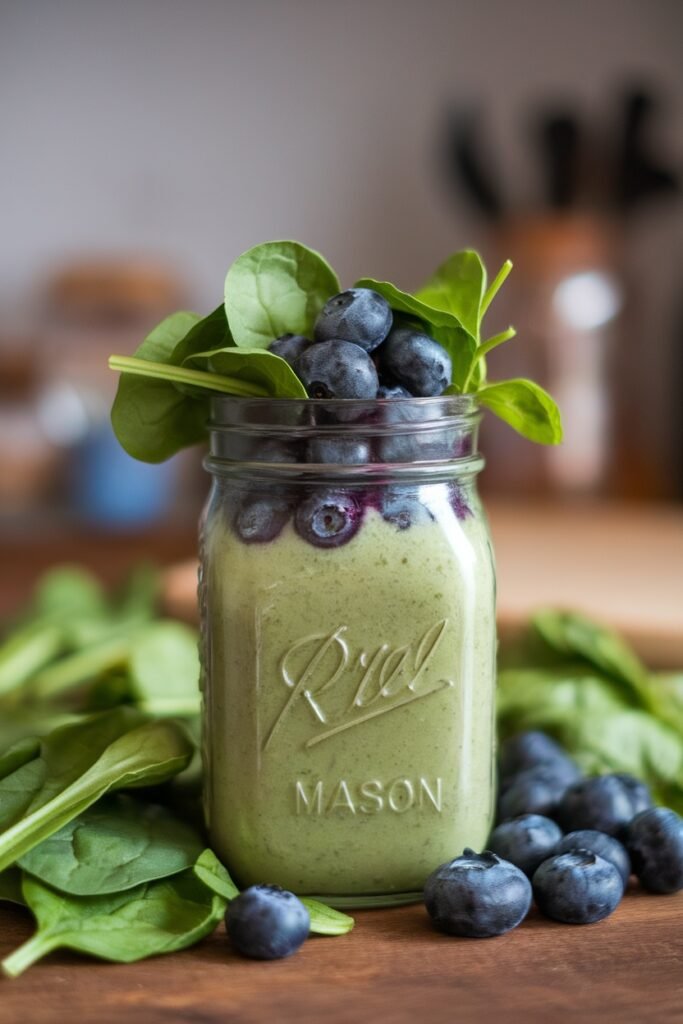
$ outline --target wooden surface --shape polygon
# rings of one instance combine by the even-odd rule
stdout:
[[[125,966],[103,964],[56,952],[15,981],[0,980],[0,1024],[172,1024],[262,1024],[319,1024],[459,1024],[547,1024],[667,1024],[683,1020],[683,896],[653,896],[634,889],[608,921],[585,927],[559,925],[541,918],[534,910],[522,927],[500,938],[485,940],[455,939],[433,932],[422,906],[358,913],[356,929],[344,938],[312,938],[289,960],[263,963],[244,960],[231,951],[221,925],[215,935],[189,951]],[[4,954],[30,933],[28,921],[20,909],[0,909],[0,953]]]

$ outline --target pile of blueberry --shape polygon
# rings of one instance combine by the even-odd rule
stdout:
[[[527,732],[511,738],[501,746],[499,820],[482,855],[467,848],[462,855],[436,869],[425,885],[425,906],[437,927],[450,934],[471,937],[488,937],[503,934],[523,922],[534,899],[542,914],[565,924],[590,924],[610,916],[621,900],[633,872],[645,889],[657,893],[673,893],[683,889],[683,820],[674,810],[653,806],[647,785],[627,774],[611,774],[582,778],[575,763],[549,736],[539,732]]]
[[[315,322],[313,340],[299,335],[284,335],[271,343],[269,350],[287,361],[298,375],[311,398],[325,400],[352,399],[368,400],[439,396],[452,381],[450,355],[415,322],[399,322],[384,298],[371,289],[353,288],[329,299]],[[417,498],[414,487],[396,487],[382,494],[347,488],[309,490],[302,499],[294,489],[270,489],[246,493],[232,516],[236,535],[249,544],[274,540],[291,518],[300,537],[319,548],[342,546],[356,534],[369,507],[378,510],[385,520],[401,530],[434,517]],[[271,440],[261,444],[254,460],[279,464],[304,462],[319,465],[362,465],[368,463],[410,463],[470,454],[469,439],[450,428],[415,431],[415,421],[435,414],[391,403],[384,406],[380,422],[398,427],[396,431],[381,432],[371,440],[360,429],[352,439],[344,435],[345,412],[337,409],[336,418],[343,428],[337,432],[323,407],[324,432],[302,444]],[[460,519],[470,512],[461,490],[453,485],[448,488],[450,506]]]
[[[452,381],[452,366],[448,352],[415,322],[399,321],[384,298],[372,289],[354,288],[338,294],[328,300],[315,322],[313,340],[297,335],[284,335],[270,344],[270,351],[289,362],[312,399],[359,399],[439,396]]]

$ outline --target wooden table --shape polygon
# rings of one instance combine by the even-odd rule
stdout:
[[[221,926],[214,936],[187,952],[127,966],[105,965],[66,953],[54,954],[15,981],[0,980],[0,1024],[238,1024],[257,1022],[331,1024],[441,1024],[488,1024],[495,1021],[530,1024],[636,1024],[683,1021],[683,893],[672,897],[650,896],[635,888],[609,920],[590,927],[561,926],[543,919],[534,911],[521,928],[496,940],[456,940],[433,932],[422,907],[358,913],[356,930],[343,938],[312,940],[292,959],[264,964],[242,960],[231,952]],[[680,552],[682,517],[677,509],[612,515],[608,510],[564,510],[555,520],[540,512],[530,519],[523,507],[493,506],[492,517],[503,583],[501,596],[511,620],[528,612],[527,602],[554,598],[557,581],[571,584],[606,611],[602,595],[609,587],[608,561],[623,551],[628,562],[613,593],[620,599],[625,578],[651,622],[651,602],[668,593],[683,598],[675,552]],[[163,563],[186,557],[195,549],[192,530],[144,537],[40,536],[24,546],[13,541],[0,546],[4,571],[0,579],[0,612],[14,610],[41,569],[60,560],[82,560],[113,581],[137,558],[157,556]],[[0,909],[0,955],[5,955],[31,933],[30,918],[21,910],[4,905]],[[567,550],[571,540],[578,541],[579,562]],[[669,603],[665,608],[676,624],[683,621]],[[529,537],[538,558],[529,563]],[[644,580],[651,579],[652,599]]]
[[[0,1024],[239,1024],[324,1024],[493,1024],[565,1024],[666,1024],[683,1021],[683,896],[652,896],[634,888],[610,919],[588,927],[564,926],[545,920],[534,911],[521,927],[501,938],[486,940],[454,939],[434,932],[422,906],[358,913],[356,929],[345,937],[310,939],[292,959],[263,963],[245,960],[231,951],[222,927],[210,938],[187,952],[124,966],[102,964],[57,952],[16,980],[0,980]],[[29,921],[19,909],[3,907],[0,916],[0,952],[3,956],[30,933]]]

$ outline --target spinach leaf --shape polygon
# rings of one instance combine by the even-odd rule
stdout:
[[[130,679],[130,693],[138,707],[150,713],[158,715],[191,715],[197,713],[200,705],[199,678],[198,636],[195,630],[179,622],[161,621],[150,624],[131,640],[129,665]]]
[[[482,302],[486,288],[486,271],[478,253],[472,250],[463,250],[452,255],[438,268],[426,284],[415,293],[415,298],[432,308],[450,312],[470,336],[479,341]]]
[[[562,427],[559,409],[549,394],[536,384],[528,380],[519,378],[485,385],[477,393],[477,400],[491,410],[526,438],[541,444],[559,444],[562,439]]]
[[[17,690],[38,671],[48,664],[63,651],[65,643],[65,628],[63,622],[46,619],[39,619],[16,629],[5,641],[0,648],[0,696]]]
[[[46,573],[37,585],[29,615],[11,631],[0,646],[0,694],[9,693],[18,689],[38,671],[48,664],[67,647],[70,641],[69,631],[75,618],[82,616],[94,617],[106,614],[106,603],[102,587],[93,575],[78,567],[64,566]]]
[[[193,869],[198,878],[211,890],[229,902],[239,895],[239,889],[232,879],[227,870],[210,849],[206,849],[198,858]]]
[[[7,977],[16,977],[32,964],[55,949],[66,948],[108,961],[129,963],[148,957],[187,948],[212,932],[224,915],[226,901],[205,887],[190,869],[170,879],[151,882],[122,893],[90,897],[79,897],[62,894],[27,876],[23,882],[23,897],[36,918],[38,924],[37,933],[1,963]]]
[[[163,461],[184,447],[201,442],[206,437],[206,422],[208,415],[208,401],[204,398],[189,397],[178,390],[170,380],[122,372],[111,413],[112,426],[122,447],[133,457],[143,461],[155,463]],[[168,317],[155,327],[136,351],[135,358],[157,364],[170,365],[177,345],[185,339],[189,332],[201,319],[196,313],[178,312]]]
[[[223,302],[211,313],[197,322],[174,348],[170,360],[174,365],[179,366],[189,357],[202,351],[225,348],[235,345],[228,324]]]
[[[36,586],[34,598],[34,613],[36,617],[49,616],[57,616],[62,619],[75,614],[105,614],[107,610],[106,595],[100,582],[92,573],[78,566],[65,565],[46,572]]]
[[[109,626],[104,632],[104,638],[83,648],[61,658],[33,675],[27,685],[26,696],[32,701],[44,701],[64,692],[105,672],[125,665],[129,656],[134,630],[125,624],[113,630]]]
[[[187,358],[187,364],[201,368],[207,367],[209,371],[236,380],[248,382],[262,388],[266,394],[274,397],[299,399],[308,397],[304,386],[286,361],[275,354],[260,348],[229,347],[195,354]]]
[[[301,901],[307,908],[310,918],[310,931],[314,934],[329,936],[336,936],[345,934],[353,929],[355,922],[352,917],[332,908],[317,900],[307,897],[300,897]]]
[[[18,863],[23,870],[61,892],[77,895],[98,895],[127,890],[148,881],[170,876],[192,867],[204,848],[203,840],[193,828],[177,819],[164,807],[150,803],[143,803],[124,794],[117,794],[100,801],[25,854]]]
[[[53,834],[107,793],[116,789],[156,785],[171,778],[185,768],[191,759],[193,747],[186,733],[180,725],[169,720],[159,720],[138,725],[139,715],[130,709],[119,708],[90,718],[84,722],[57,730],[43,742],[41,755],[0,782],[0,807],[5,792],[15,796],[11,824],[0,836],[0,870],[14,863],[33,847]]]
[[[22,890],[22,876],[20,870],[16,868],[9,868],[0,873],[0,902],[11,902],[21,906],[25,906]]]
[[[432,328],[437,327],[449,328],[454,331],[461,330],[467,335],[467,332],[460,320],[450,310],[431,305],[414,295],[403,291],[389,282],[376,280],[371,278],[362,278],[356,282],[355,287],[372,289],[384,297],[394,311],[416,317]],[[455,338],[456,334],[451,335]]]
[[[33,810],[52,799],[55,794],[68,787],[86,771],[112,742],[124,733],[141,724],[143,719],[139,713],[130,709],[120,708],[108,713],[88,717],[56,728],[41,740],[40,754],[20,767],[0,781],[0,830],[9,829],[28,809]],[[0,845],[4,839],[5,832],[0,838]]]
[[[546,610],[540,610],[532,617],[532,625],[548,645],[563,654],[571,657],[580,656],[610,677],[625,683],[638,697],[642,697],[647,677],[647,671],[634,652],[616,632],[598,624],[577,612]]]
[[[499,727],[503,735],[534,728],[548,731],[565,744],[572,745],[581,722],[586,717],[601,720],[628,707],[623,692],[617,684],[582,664],[574,662],[552,667],[511,669],[500,672],[498,676],[497,709]]]
[[[320,254],[295,241],[274,241],[255,246],[240,256],[231,266],[225,279],[225,308],[229,325],[236,345],[245,348],[267,348],[274,339],[287,332],[310,336],[315,319],[327,300],[341,289],[335,273]]]
[[[0,780],[11,774],[33,759],[38,756],[41,747],[40,740],[35,737],[27,737],[19,740],[0,755]]]

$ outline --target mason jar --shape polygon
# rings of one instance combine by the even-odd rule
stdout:
[[[381,905],[414,898],[435,866],[462,853],[464,847],[483,848],[491,828],[494,804],[495,579],[489,532],[475,485],[482,463],[476,444],[479,413],[470,395],[439,398],[343,401],[218,398],[213,401],[207,466],[213,482],[202,520],[200,587],[203,645],[203,742],[206,820],[212,846],[240,884],[276,883],[300,895],[318,895],[336,904]]]

